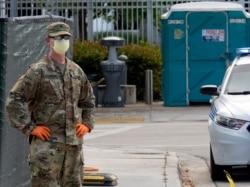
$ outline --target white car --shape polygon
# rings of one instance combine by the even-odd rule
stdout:
[[[211,112],[209,115],[208,126],[210,138],[210,160],[211,178],[214,180],[225,180],[225,175],[224,170],[228,171],[232,175],[235,168],[241,168],[249,174],[250,162],[250,48],[240,48],[236,50],[238,55],[234,60],[225,73],[221,86],[217,87],[216,85],[205,85],[200,88],[200,93],[204,95],[208,95],[212,96],[211,101]]]

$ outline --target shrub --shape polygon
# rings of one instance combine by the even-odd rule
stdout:
[[[108,53],[108,49],[104,46],[100,45],[100,42],[96,41],[95,42],[81,41],[74,41],[73,48],[73,60],[83,69],[85,73],[89,75],[92,74],[96,74],[98,78],[101,78],[102,76],[102,72],[100,64],[103,59],[105,59]]]
[[[118,53],[126,55],[129,58],[126,62],[127,66],[127,70],[128,84],[136,85],[137,93],[137,99],[143,101],[145,97],[145,73],[148,69],[153,71],[153,88],[154,100],[159,100],[161,97],[161,73],[162,61],[160,48],[159,46],[150,44],[145,42],[141,42],[139,45],[135,44],[129,44],[118,49]]]
[[[137,101],[143,101],[145,96],[145,73],[147,69],[153,70],[153,88],[154,100],[157,100],[161,98],[161,74],[162,60],[159,46],[150,44],[145,42],[141,42],[140,44],[128,44],[119,48],[118,49],[118,56],[122,54],[126,55],[129,59],[126,61],[127,67],[127,83],[131,85],[136,85],[137,93]],[[96,74],[100,80],[103,76],[100,64],[102,61],[107,59],[108,53],[108,48],[101,45],[99,41],[92,42],[82,41],[75,41],[73,47],[73,60],[84,70],[86,74]]]

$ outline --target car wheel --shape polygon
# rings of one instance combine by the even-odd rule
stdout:
[[[210,167],[211,177],[213,181],[224,180],[226,180],[226,176],[224,172],[225,169],[228,173],[232,174],[231,173],[231,166],[225,166],[217,165],[215,164],[213,155],[211,145],[210,147]]]

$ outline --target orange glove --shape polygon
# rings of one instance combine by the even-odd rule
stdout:
[[[85,134],[89,132],[90,129],[88,129],[90,128],[83,124],[76,124],[76,133],[77,137],[82,138]]]
[[[39,138],[44,141],[45,140],[49,139],[51,135],[50,133],[50,129],[48,127],[42,126],[36,126],[31,133],[31,135],[37,136]]]

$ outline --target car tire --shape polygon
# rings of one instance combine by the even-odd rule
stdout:
[[[211,145],[210,146],[210,165],[211,179],[214,181],[218,181],[225,180],[227,179],[225,174],[224,171],[225,170],[229,173],[231,174],[232,173],[231,168],[232,168],[231,166],[227,166],[219,165],[215,164],[213,155]]]

